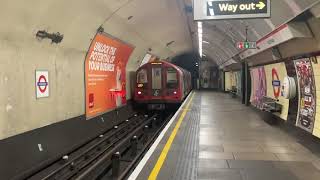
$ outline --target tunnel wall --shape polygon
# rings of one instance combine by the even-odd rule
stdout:
[[[249,59],[252,59],[251,64],[267,63],[271,65],[263,65],[259,67],[264,69],[266,74],[270,74],[270,68],[277,67],[280,81],[285,75],[297,77],[295,66],[295,61],[304,57],[313,57],[313,53],[319,54],[320,46],[320,18],[310,18],[307,22],[311,31],[312,30],[313,38],[301,38],[291,40],[278,46],[281,55],[280,63],[272,64],[272,61],[278,62],[272,58],[271,51],[267,51]],[[314,101],[315,107],[314,117],[310,116],[310,120],[313,121],[312,128],[308,131],[314,135],[320,138],[320,123],[319,119],[320,107],[319,101],[320,91],[319,74],[320,70],[319,61],[309,61],[311,62],[314,75],[312,75],[312,80],[314,77],[315,85],[315,97]],[[279,99],[279,103],[286,109],[283,109],[281,114],[274,114],[283,119],[296,124],[300,113],[303,113],[298,110],[305,107],[301,104],[302,100],[301,98],[297,97],[289,101],[284,99],[280,95]],[[266,95],[272,98],[272,94],[270,94],[272,86],[270,86],[270,79],[268,80],[269,75],[266,75],[267,80],[266,84],[267,90]],[[255,79],[260,76],[255,73],[256,77],[252,77],[252,90],[260,89],[256,85],[259,84]],[[251,101],[255,100],[254,99],[255,94],[254,90],[252,94]],[[283,62],[281,61],[285,61],[285,66]],[[301,90],[299,89],[298,94]],[[254,103],[255,106],[259,107]],[[319,59],[319,55],[317,58]]]
[[[299,126],[314,135],[320,138],[320,118],[320,103],[319,99],[320,93],[320,75],[319,77],[320,69],[320,56],[314,56],[306,54],[304,56],[294,57],[284,62],[259,66],[250,68],[252,86],[251,87],[251,96],[250,101],[253,106],[259,109],[262,109],[263,97],[268,97],[279,100],[278,103],[282,105],[282,109],[281,113],[273,113],[274,115],[279,117],[284,120],[287,120],[298,126]],[[290,100],[286,99],[282,96],[282,89],[278,99],[275,94],[279,86],[273,86],[273,80],[279,80],[281,85],[283,84],[283,79],[287,76],[294,77],[300,85],[300,88],[297,87],[297,92],[296,97]],[[296,61],[304,60],[310,63],[312,71],[310,71],[310,76],[308,79],[315,82],[310,84],[311,93],[312,94],[310,101],[310,108],[307,104],[308,100],[304,98],[310,96],[305,94],[305,86],[309,86],[308,84],[302,83],[306,85],[304,86],[301,85],[301,81],[305,82],[305,80],[301,79],[301,76],[305,78],[305,74],[297,76],[299,70],[295,68],[296,62]],[[307,118],[311,123],[311,128],[306,128],[299,123],[303,118]],[[308,118],[304,116],[306,109],[308,112]],[[293,70],[294,69],[295,73],[289,72]],[[298,112],[292,112],[292,110],[296,111]],[[298,94],[304,94],[302,96]],[[290,114],[290,120],[288,118]],[[304,71],[299,73],[304,73]],[[274,74],[275,71],[277,75]]]
[[[283,80],[287,75],[287,71],[284,63],[276,63],[278,64],[273,64],[264,66],[266,74],[267,90],[267,97],[273,98],[274,99],[278,99],[279,101],[278,103],[282,105],[282,110],[280,114],[275,114],[278,116],[282,119],[285,120],[287,120],[288,116],[289,104],[289,100],[284,98],[281,94],[281,86],[276,87],[276,86],[273,85],[273,80],[279,80],[281,83]],[[277,95],[277,92],[280,92],[280,94]]]
[[[118,16],[114,12],[128,2],[115,0],[111,2],[97,1],[93,2],[88,0],[84,1],[64,1],[60,0],[54,1],[43,1],[35,0],[22,2],[6,0],[2,2],[0,9],[1,14],[0,37],[1,58],[0,63],[0,140],[5,138],[81,115],[85,113],[84,80],[84,62],[87,51],[91,41],[95,34],[98,27],[104,22],[103,27],[105,32],[134,46],[135,49],[130,58],[127,67],[127,80],[130,81],[130,74],[136,69],[139,64],[138,60],[142,60],[149,47],[153,46],[153,53],[163,57],[167,57],[173,54],[167,47],[144,37],[137,33],[128,20],[129,19]],[[50,97],[36,100],[35,95],[35,70],[44,69],[49,71],[50,91]],[[61,43],[57,44],[53,43],[48,39],[40,40],[35,37],[38,30],[45,30],[50,33],[60,32],[64,37]],[[131,97],[130,83],[127,83],[127,99]]]
[[[284,63],[276,63],[278,64],[273,64],[252,68],[250,69],[251,73],[251,80],[252,84],[251,91],[251,97],[250,102],[256,107],[260,109],[262,109],[263,97],[268,97],[274,99],[278,99],[279,101],[278,103],[282,105],[282,109],[281,113],[276,113],[275,115],[280,117],[281,119],[286,120],[287,120],[289,107],[289,100],[286,99],[279,94],[277,96],[277,92],[281,92],[281,87],[279,86],[277,87],[273,86],[273,80],[280,80],[280,85],[284,78],[287,74],[286,68]]]
[[[319,62],[313,60],[314,58],[318,58],[320,49],[320,34],[318,33],[320,30],[320,19],[314,17],[307,20],[308,26],[313,35],[313,38],[296,38],[277,46],[281,55],[275,59],[275,57],[271,50],[267,50],[261,53],[248,58],[247,61],[250,65],[251,79],[252,84],[251,89],[251,96],[250,101],[252,105],[260,109],[262,108],[262,100],[264,96],[275,98],[273,88],[279,88],[272,85],[272,69],[276,70],[281,82],[285,76],[297,77],[297,73],[295,67],[295,61],[304,58],[309,58],[312,65],[312,68],[314,75],[310,78],[315,80],[315,99],[313,100],[315,105],[315,115],[313,129],[311,129],[311,133],[320,138],[319,104],[320,89],[319,74],[320,69],[319,66]],[[284,120],[287,120],[289,123],[296,124],[300,113],[299,108],[304,108],[303,104],[299,103],[304,99],[297,97],[290,100],[286,100],[280,94],[279,98],[279,102],[283,107],[281,114],[273,113],[277,116]],[[299,92],[303,90],[299,90]]]
[[[309,53],[313,52],[318,51],[320,50],[320,32],[319,34],[320,28],[320,19],[318,18],[312,18],[308,20],[307,21],[308,25],[312,33],[313,37],[313,38],[294,39],[289,42],[279,45],[279,48],[282,58],[286,58],[301,54]]]
[[[304,103],[309,103],[304,98],[309,96],[303,94],[304,89],[298,89],[297,97],[289,100],[282,97],[280,92],[278,103],[282,105],[282,109],[281,113],[272,113],[276,116],[291,124],[298,125],[297,118],[301,120],[301,116],[308,111],[310,115],[309,119],[314,123],[309,131],[312,134],[320,138],[320,89],[319,73],[320,69],[319,63],[320,45],[320,18],[311,17],[304,22],[309,29],[313,37],[306,36],[306,37],[295,38],[281,44],[276,47],[279,50],[279,54],[269,49],[258,54],[254,55],[249,58],[245,59],[250,68],[250,74],[251,78],[246,81],[251,83],[251,87],[246,91],[251,91],[250,95],[251,95],[250,99],[251,105],[259,109],[262,109],[262,105],[263,97],[265,96],[276,99],[276,93],[281,87],[273,83],[274,80],[278,80],[282,83],[285,76],[294,77],[299,80],[297,76],[298,73],[295,67],[296,65],[296,61],[306,57],[311,63],[312,67],[312,71],[310,79],[314,82],[314,94],[312,91],[312,104],[310,108],[304,105]],[[231,89],[232,85],[230,78],[232,77],[231,72],[225,72],[226,77],[225,80],[226,89]],[[234,68],[230,65],[223,70],[228,71],[236,71],[238,68]],[[277,76],[273,76],[274,71],[276,72]],[[301,18],[296,21],[302,22]],[[298,97],[299,93],[302,97]],[[317,61],[314,60],[316,57]]]

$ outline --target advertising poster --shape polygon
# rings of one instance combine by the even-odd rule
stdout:
[[[86,57],[85,64],[86,100],[86,115],[87,119],[94,117],[111,110],[126,104],[126,66],[129,58],[134,48],[127,44],[109,36],[109,35],[102,33],[98,33],[92,42]]]
[[[285,63],[275,63],[277,64],[272,64],[264,66],[266,74],[267,86],[267,96],[273,99],[277,99],[278,101],[277,103],[282,105],[282,109],[281,113],[275,113],[275,115],[280,117],[281,119],[286,120],[288,119],[289,104],[289,100],[284,98],[282,95],[282,90],[281,86],[283,85],[283,79],[287,76],[287,72],[286,68]]]
[[[262,109],[262,101],[265,96],[266,96],[267,92],[266,74],[265,71],[264,67],[256,67],[258,68],[251,69],[251,77],[252,87],[251,100],[250,100],[252,105],[260,109]]]
[[[315,118],[316,108],[316,92],[314,76],[312,67],[311,62],[308,58],[298,60],[294,61],[297,74],[298,81],[299,99],[299,110],[297,120],[297,126],[311,133],[313,132]]]

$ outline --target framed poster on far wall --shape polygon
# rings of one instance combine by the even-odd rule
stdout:
[[[303,59],[295,60],[294,62],[297,75],[298,82],[299,102],[299,108],[298,112],[296,125],[301,128],[311,133],[313,132],[314,124],[315,120],[316,106],[316,92],[315,83],[312,65],[310,60],[309,58],[305,58]]]

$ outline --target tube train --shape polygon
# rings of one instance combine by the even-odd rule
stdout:
[[[136,85],[134,95],[134,99],[136,104],[140,106],[147,106],[148,109],[157,110],[163,110],[171,107],[172,106],[176,107],[177,105],[181,104],[183,100],[187,97],[192,88],[191,81],[191,74],[186,70],[180,67],[165,61],[153,61],[143,65],[137,70],[136,75]]]

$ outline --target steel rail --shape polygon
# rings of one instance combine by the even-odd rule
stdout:
[[[144,121],[140,126],[134,129],[134,131],[130,132],[126,137],[120,140],[120,142],[115,145],[111,150],[106,153],[100,158],[92,165],[83,172],[76,177],[75,178],[75,179],[80,180],[85,179],[89,179],[90,176],[94,176],[93,175],[94,170],[109,159],[111,159],[112,155],[119,149],[123,146],[129,141],[131,140],[133,136],[134,136],[140,131],[153,120],[156,116],[156,115],[151,116],[153,117],[148,118],[148,120]],[[90,179],[92,179],[91,177]]]

